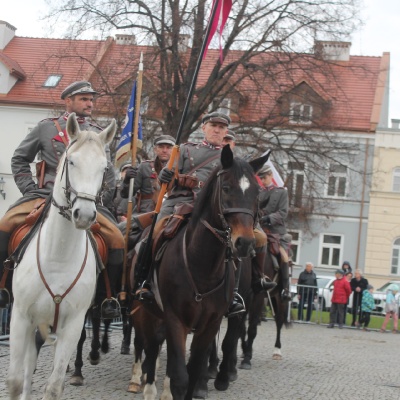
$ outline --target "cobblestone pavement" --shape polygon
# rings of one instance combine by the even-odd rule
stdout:
[[[396,399],[400,399],[400,375],[398,367],[400,336],[392,333],[366,332],[348,328],[342,329],[326,329],[326,326],[294,323],[292,329],[282,329],[282,346],[283,361],[273,361],[272,356],[275,334],[275,325],[272,320],[261,325],[256,339],[251,371],[239,370],[239,379],[233,382],[227,392],[218,392],[209,381],[209,399],[277,399],[281,400],[312,399]],[[121,355],[119,351],[122,334],[120,330],[114,328],[111,334],[111,351],[102,357],[102,362],[97,366],[91,366],[86,360],[83,372],[85,376],[85,387],[74,387],[68,384],[68,373],[63,398],[73,400],[143,399],[142,394],[134,395],[126,391],[129,379],[133,356]],[[34,377],[32,400],[41,399],[46,377],[50,374],[52,351],[51,347],[45,347],[40,354],[37,371]],[[5,383],[5,374],[9,361],[8,347],[0,345],[0,363],[1,367],[0,386],[0,400],[8,398]],[[165,371],[166,351],[163,347],[160,371]],[[88,355],[89,341],[85,344],[84,357]],[[221,332],[225,332],[226,321],[224,321]],[[159,382],[157,391],[161,392]]]

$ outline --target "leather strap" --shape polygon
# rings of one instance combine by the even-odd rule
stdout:
[[[72,283],[65,292],[61,295],[54,295],[47,282],[44,276],[41,268],[39,255],[40,241],[41,231],[43,224],[41,224],[38,234],[37,247],[36,257],[38,269],[41,279],[47,290],[52,297],[55,304],[55,312],[52,329],[52,333],[56,333],[57,328],[58,324],[59,312],[59,308],[62,301],[65,297],[72,289],[75,285],[79,279],[83,271],[86,264],[88,253],[88,235],[86,235],[86,245],[85,256],[83,262],[79,271],[76,277]]]
[[[64,132],[62,130],[60,125],[57,120],[55,120],[53,121],[58,131],[60,137],[66,147],[68,147],[68,141],[65,136]]]

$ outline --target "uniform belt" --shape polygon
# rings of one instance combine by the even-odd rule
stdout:
[[[152,192],[152,194],[148,194],[140,193],[140,196],[142,200],[145,200],[152,199],[154,195]]]

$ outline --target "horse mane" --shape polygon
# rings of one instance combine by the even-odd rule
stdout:
[[[199,222],[205,208],[210,206],[210,202],[213,193],[217,174],[224,168],[221,166],[215,168],[205,183],[203,187],[197,197],[195,202],[193,211],[191,217],[192,223],[196,224]],[[232,166],[228,170],[233,176],[235,180],[239,180],[244,174],[249,178],[251,183],[257,185],[256,179],[254,176],[254,172],[252,168],[249,163],[244,160],[240,158],[234,158]]]

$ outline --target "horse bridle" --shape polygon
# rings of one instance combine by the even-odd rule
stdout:
[[[60,211],[61,215],[69,220],[71,220],[70,212],[74,205],[77,199],[81,199],[94,202],[97,207],[98,204],[102,204],[102,199],[106,186],[106,176],[108,169],[108,167],[105,168],[103,175],[102,183],[99,191],[96,195],[92,195],[87,193],[81,192],[76,191],[72,186],[69,179],[68,156],[68,151],[71,147],[77,140],[71,142],[66,151],[66,155],[64,161],[62,173],[60,179],[61,180],[65,172],[65,180],[66,188],[65,186],[64,191],[67,201],[68,206],[62,206],[57,203],[53,196],[52,200],[52,204],[57,207]],[[73,200],[71,200],[71,194],[74,194],[75,196]]]

